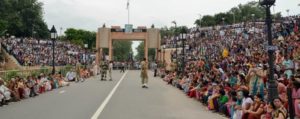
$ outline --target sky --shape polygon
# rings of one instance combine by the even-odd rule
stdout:
[[[105,23],[107,27],[114,26],[119,26],[124,27],[125,24],[128,23],[128,12],[126,8],[127,4],[127,0],[37,0],[44,4],[44,18],[49,28],[54,24],[57,29],[59,34],[64,32],[65,29],[70,28],[84,29],[86,30],[95,31]],[[172,24],[171,22],[175,20],[178,26],[183,25],[190,27],[194,27],[194,21],[202,15],[212,15],[221,12],[225,12],[236,6],[240,4],[244,4],[248,2],[254,0],[130,0],[129,8],[130,18],[130,24],[133,24],[134,28],[138,26],[144,26],[149,27],[153,24],[158,28],[166,26],[170,27]],[[272,8],[272,12],[281,12],[283,16],[286,16],[287,14],[286,10],[289,9],[289,15],[300,14],[300,6],[297,5],[300,4],[300,0],[276,0],[276,6]],[[133,47],[137,46],[137,42],[135,42]]]

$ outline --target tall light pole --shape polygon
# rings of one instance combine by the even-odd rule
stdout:
[[[236,21],[235,17],[235,13],[233,12],[231,12],[233,16],[233,23],[234,25]]]
[[[88,44],[84,44],[85,49],[85,53],[84,57],[85,69],[87,66],[87,54]]]
[[[181,58],[182,56],[181,65],[181,73],[184,74],[185,68],[185,41],[187,36],[186,31],[182,31],[182,33],[180,33],[179,37],[182,42],[182,53]]]
[[[274,78],[274,55],[275,49],[272,42],[272,29],[271,31],[272,22],[270,8],[275,2],[275,0],[261,0],[259,1],[260,5],[264,6],[266,10],[266,17],[267,33],[268,47],[268,51],[269,63],[268,61],[269,67],[268,84],[268,101],[271,102],[276,98],[278,97],[278,94],[277,85]]]
[[[255,14],[251,14],[252,18],[253,26],[253,38],[255,41],[255,34],[256,36],[255,29],[256,29],[255,26],[256,25],[255,22]]]
[[[199,32],[201,36],[201,23],[202,19],[201,14],[197,14],[199,15]]]
[[[289,11],[291,10],[287,9],[286,12],[287,12],[287,16],[289,16]]]
[[[128,16],[128,25],[130,22],[130,8],[129,10],[130,6],[130,1],[128,0],[127,3]]]
[[[165,51],[166,45],[163,45],[163,68],[165,65]]]
[[[55,46],[55,42],[57,38],[57,32],[54,26],[55,25],[53,25],[50,31],[50,37],[52,41],[52,68],[53,66],[52,70],[52,74],[55,74],[55,52],[54,54]]]
[[[224,22],[225,18],[223,16],[222,19],[223,27],[225,24],[225,20]]]
[[[176,21],[172,21],[172,22],[175,26],[174,34],[175,38],[174,36],[175,45],[175,49],[176,59],[176,65],[178,68],[178,64],[177,57],[178,57],[177,50],[178,45],[177,44],[178,37],[177,36],[177,25]],[[177,71],[178,73],[178,70]]]

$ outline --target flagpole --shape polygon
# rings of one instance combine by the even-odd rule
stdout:
[[[128,0],[127,4],[128,16],[128,25],[130,22],[130,11],[129,4],[130,6],[129,1],[130,0]]]

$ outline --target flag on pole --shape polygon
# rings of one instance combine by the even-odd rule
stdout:
[[[129,0],[127,1],[127,5],[126,9],[129,9]]]

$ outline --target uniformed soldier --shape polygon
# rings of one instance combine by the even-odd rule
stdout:
[[[145,57],[141,63],[141,74],[142,84],[142,88],[148,88],[147,84],[148,82],[148,73],[147,72],[148,68],[148,64],[146,60],[146,59]]]
[[[108,66],[108,65],[106,61],[101,62],[101,66],[100,64],[101,70],[101,81],[106,81],[107,74]]]

